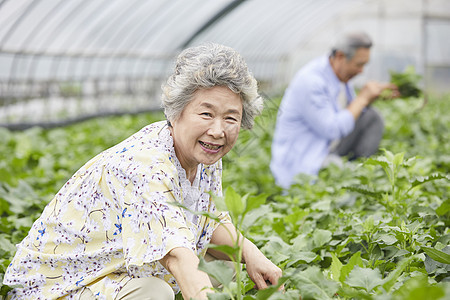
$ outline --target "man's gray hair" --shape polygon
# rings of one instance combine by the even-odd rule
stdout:
[[[257,90],[257,82],[249,70],[245,62],[238,52],[229,47],[213,43],[207,43],[199,46],[188,48],[182,51],[177,58],[175,68],[173,73],[162,87],[163,91],[162,96],[162,105],[165,115],[169,122],[176,120],[181,114],[186,105],[192,100],[195,92],[199,89],[206,89],[218,86],[225,86],[235,93],[239,94],[242,100],[243,108],[243,113],[241,125],[242,128],[249,129],[253,127],[255,117],[261,113],[263,108],[263,101]]]
[[[361,32],[350,32],[352,33],[347,33],[338,38],[334,46],[332,47],[331,56],[334,57],[337,51],[343,52],[347,59],[352,59],[357,49],[361,48],[365,48],[370,49],[372,45],[372,41],[368,34]]]

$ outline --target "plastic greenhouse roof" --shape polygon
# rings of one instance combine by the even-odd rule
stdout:
[[[313,58],[328,53],[337,35],[350,30],[362,30],[368,33],[374,41],[369,62],[353,82],[358,87],[368,79],[389,80],[389,70],[400,71],[411,65],[424,77],[423,83],[426,90],[448,92],[450,76],[450,0],[219,0],[0,0],[0,126],[7,124],[11,128],[26,128],[34,124],[56,126],[88,117],[127,112],[134,113],[160,108],[161,84],[172,69],[174,58],[183,48],[209,41],[231,46],[241,53],[258,81],[260,90],[270,97],[283,91],[299,68]]]
[[[100,0],[80,1],[2,0],[0,6],[0,78],[12,80],[32,79],[37,80],[59,79],[59,80],[101,76],[121,75],[138,76],[164,72],[167,59],[171,59],[181,48],[206,41],[213,41],[225,44],[235,48],[249,61],[256,60],[277,60],[290,52],[300,43],[305,42],[319,30],[321,26],[341,11],[368,2],[360,0],[305,0],[301,1],[295,0],[276,1],[272,0],[217,0],[213,1],[195,0],[186,1],[180,0]]]

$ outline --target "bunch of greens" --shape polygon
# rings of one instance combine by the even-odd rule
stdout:
[[[408,66],[404,72],[398,72],[390,71],[391,80],[390,81],[397,86],[400,93],[400,98],[408,98],[412,97],[414,98],[418,98],[422,96],[422,90],[418,86],[420,80],[421,80],[422,76],[416,73],[414,66]]]

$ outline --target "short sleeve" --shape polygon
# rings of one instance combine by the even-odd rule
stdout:
[[[218,212],[218,217],[220,221],[221,222],[216,222],[214,229],[214,230],[221,224],[233,223],[232,222],[231,218],[228,212]]]
[[[195,240],[193,234],[186,224],[186,219],[184,214],[180,208],[169,203],[176,201],[173,192],[173,185],[175,184],[174,171],[167,165],[161,163],[149,173],[135,175],[125,189],[124,199],[122,213],[118,218],[122,227],[122,233],[124,256],[127,269],[131,266],[141,266],[145,264],[149,264],[154,265],[172,249],[178,247],[183,247],[191,249],[195,252]]]

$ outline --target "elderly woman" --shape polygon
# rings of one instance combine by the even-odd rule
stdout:
[[[21,285],[11,292],[12,299],[171,299],[180,289],[184,298],[206,299],[212,283],[207,274],[198,270],[199,256],[205,256],[207,244],[232,245],[239,236],[226,212],[217,212],[210,194],[221,195],[221,159],[234,146],[241,128],[252,128],[254,116],[261,112],[262,101],[257,92],[257,84],[242,58],[232,49],[218,44],[207,44],[185,50],[179,55],[174,71],[163,88],[162,103],[168,120],[151,124],[124,141],[96,156],[73,175],[47,206],[40,217],[33,225],[28,235],[18,246],[17,253],[5,274],[4,283],[8,285]],[[249,239],[242,238],[243,260],[249,275],[258,288],[265,288],[267,283],[277,284],[282,271],[267,259]],[[216,214],[222,222],[194,214],[189,211],[203,211]],[[174,200],[183,206],[171,205]]]

